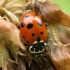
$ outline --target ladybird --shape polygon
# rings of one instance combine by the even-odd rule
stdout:
[[[24,43],[28,45],[29,45],[29,51],[35,55],[38,56],[38,55],[42,55],[43,52],[46,45],[47,37],[48,36],[47,33],[47,28],[45,23],[43,22],[41,17],[36,15],[34,12],[30,11],[25,11],[27,12],[24,12],[20,20],[20,33],[23,38]]]

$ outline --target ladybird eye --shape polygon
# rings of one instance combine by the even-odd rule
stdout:
[[[42,22],[38,22],[39,25],[42,26]]]
[[[24,27],[25,25],[25,23],[23,21],[21,24],[21,27]]]

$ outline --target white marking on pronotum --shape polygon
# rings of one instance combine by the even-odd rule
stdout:
[[[33,46],[28,47],[31,49]]]
[[[30,52],[32,52],[31,49],[33,46],[30,46],[29,49]]]
[[[42,39],[40,42],[44,42]]]
[[[39,50],[38,52],[34,51],[31,51],[31,48],[34,46],[30,46],[29,49],[30,52],[33,53],[41,53],[45,50],[44,49],[41,51]]]
[[[31,53],[35,53],[35,48],[34,49],[34,51],[32,51],[30,50],[34,47],[32,46],[31,47],[30,45],[29,50]]]
[[[41,50],[44,51],[44,50],[45,49]]]
[[[36,41],[32,44],[35,44],[39,42]]]
[[[33,52],[32,50],[31,52],[31,50],[33,47],[34,46],[30,46],[29,49],[30,52],[32,53],[41,53],[45,50],[43,48],[42,52],[40,49],[38,52],[35,51],[35,47]]]
[[[46,46],[46,43],[43,44]]]

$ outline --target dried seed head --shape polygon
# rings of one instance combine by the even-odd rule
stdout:
[[[20,40],[19,33],[19,31],[16,26],[12,23],[3,19],[4,20],[0,20],[0,28],[1,32],[5,35],[5,37],[11,41],[16,45],[18,46],[23,50],[25,50],[25,48],[22,44]]]
[[[2,17],[5,17],[5,19],[10,21],[14,23],[15,25],[19,25],[19,19],[21,16],[23,12],[23,1],[17,0],[0,0],[0,13]]]

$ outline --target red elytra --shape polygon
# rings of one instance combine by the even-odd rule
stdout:
[[[34,12],[30,11],[26,11],[22,16],[20,20],[20,34],[22,35],[24,43],[28,44],[26,45],[31,45],[35,42],[33,41],[37,41],[38,37],[39,38],[45,42],[47,41],[47,28],[45,24],[42,20],[40,16],[37,16]]]

